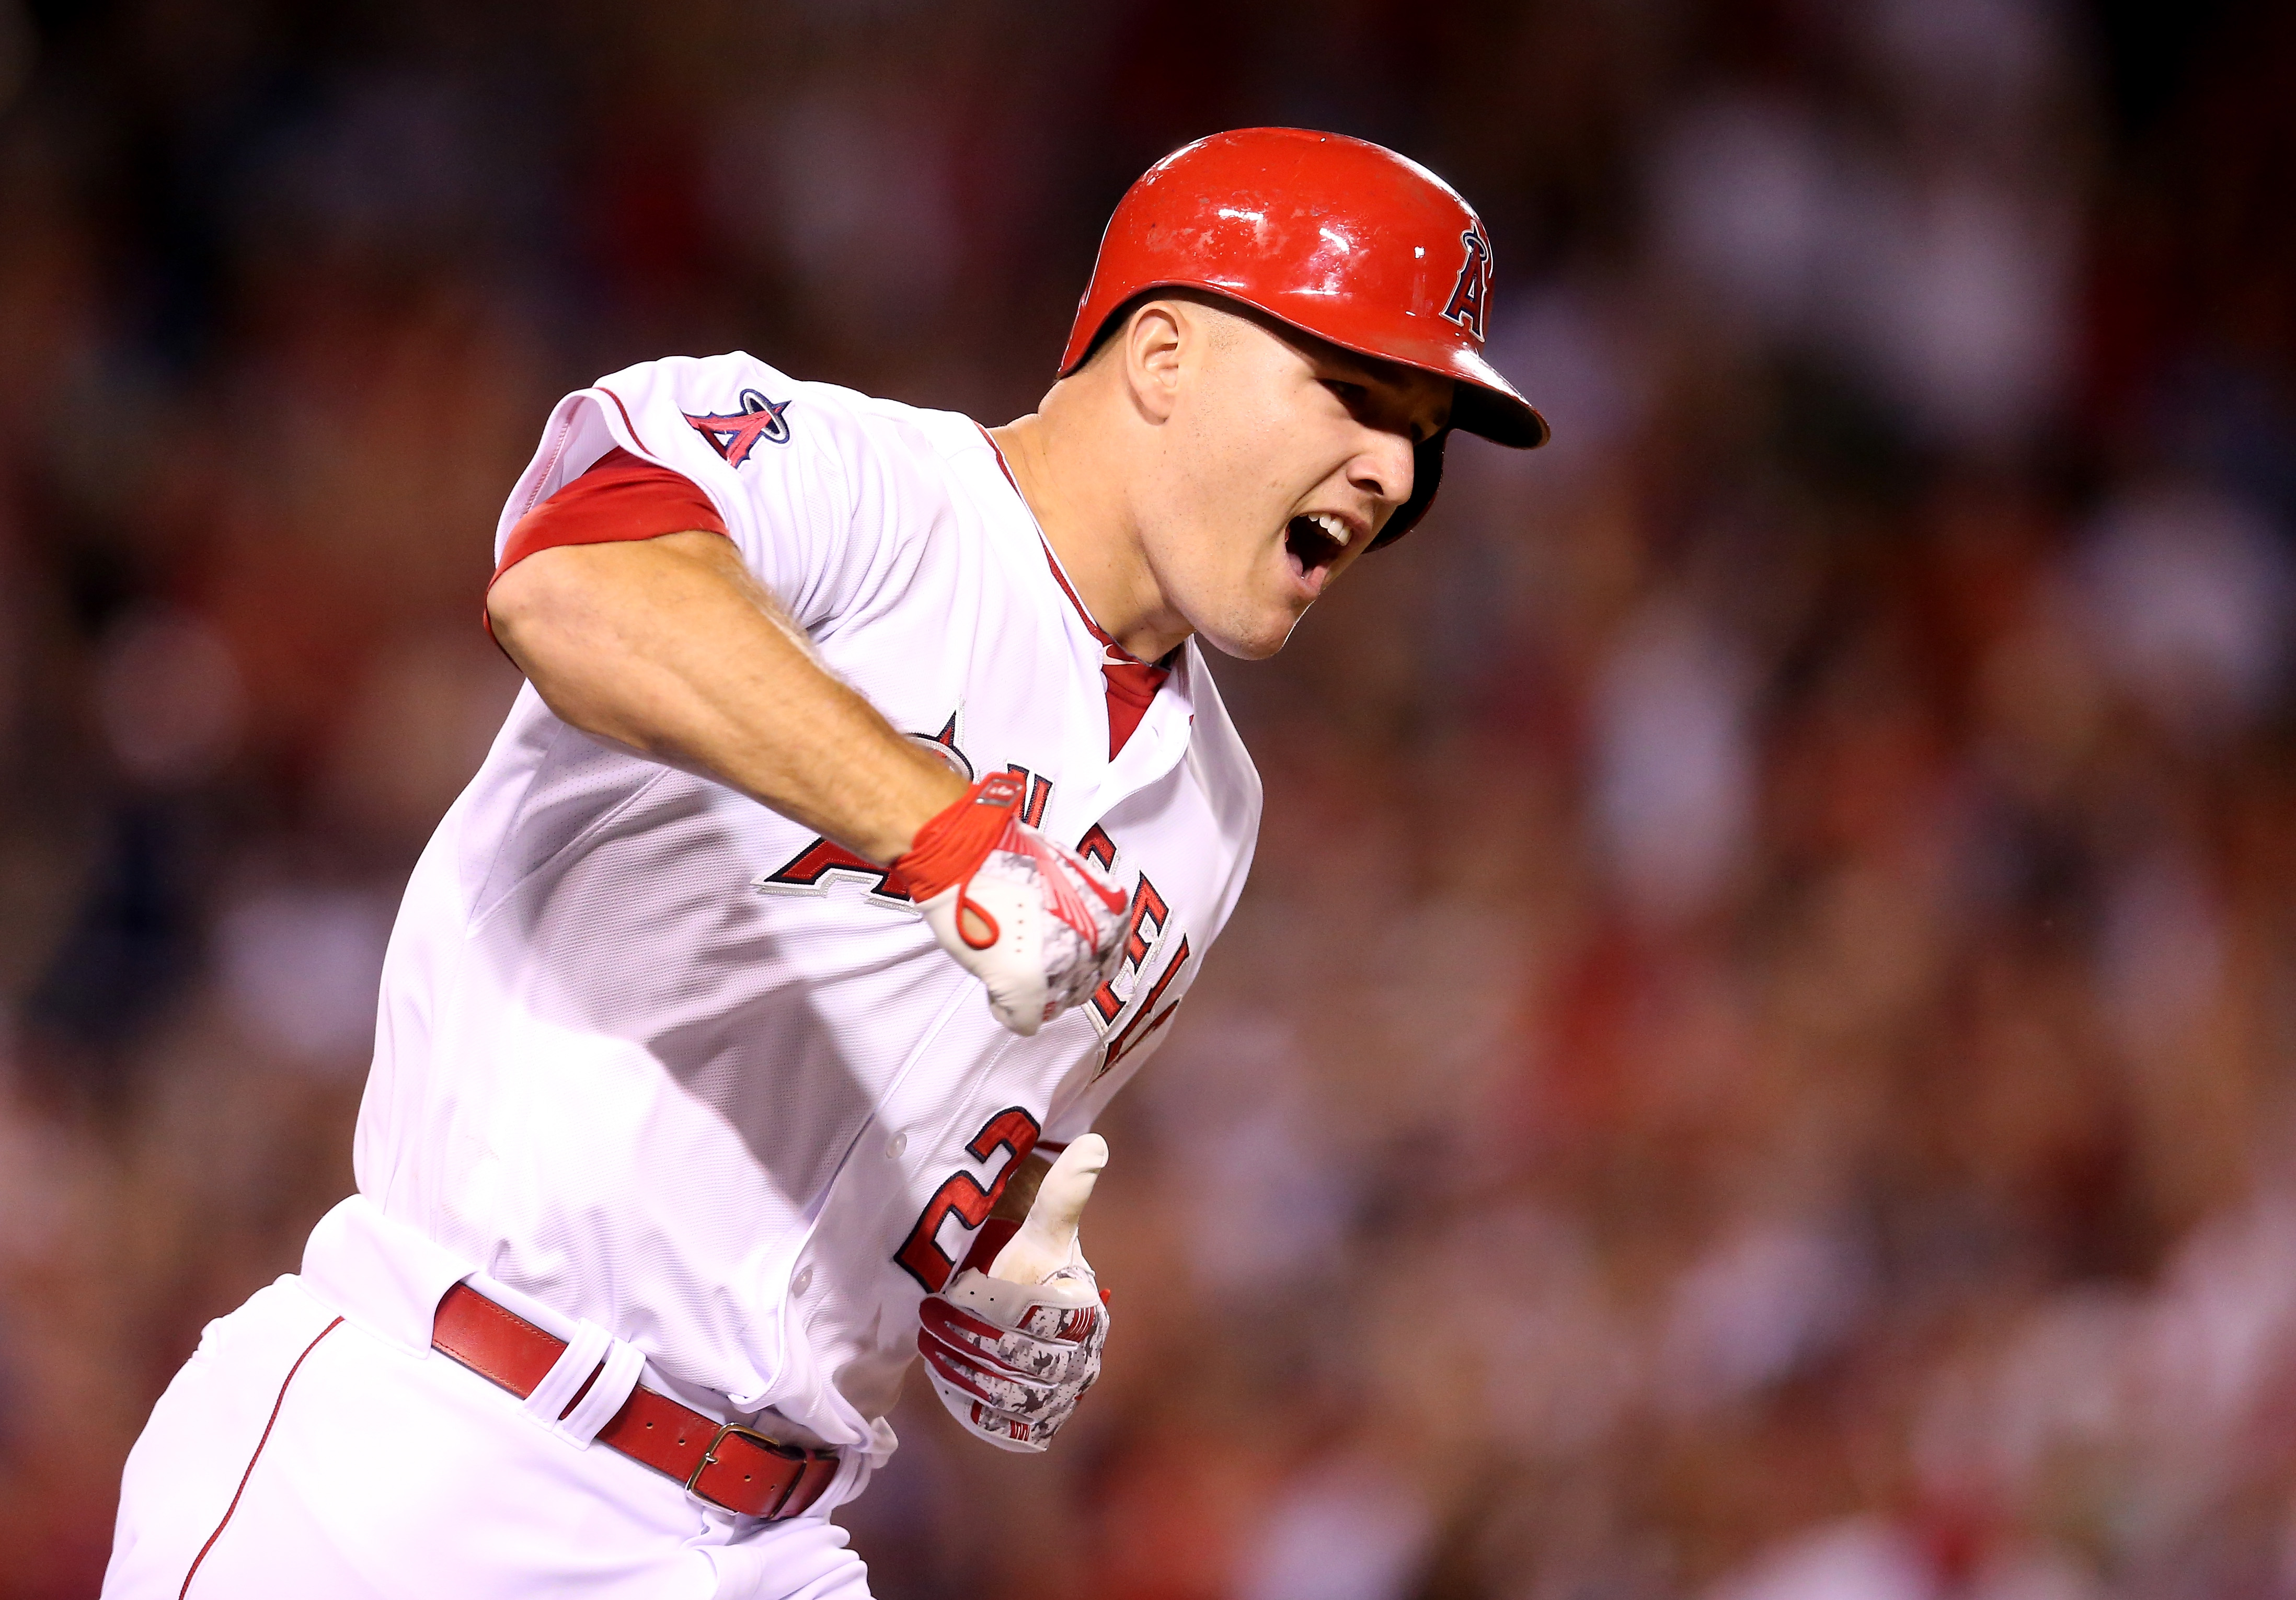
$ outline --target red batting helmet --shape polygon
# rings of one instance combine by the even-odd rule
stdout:
[[[1334,346],[1456,380],[1451,424],[1516,448],[1540,446],[1550,434],[1544,418],[1482,357],[1493,262],[1488,237],[1474,210],[1439,176],[1384,147],[1343,135],[1288,128],[1250,128],[1210,135],[1163,158],[1129,188],[1111,219],[1061,364],[1063,378],[1084,364],[1112,316],[1146,291],[1186,287],[1232,298]],[[1413,496],[1393,514],[1372,547],[1399,538],[1425,512],[1441,476],[1443,434],[1419,447]]]

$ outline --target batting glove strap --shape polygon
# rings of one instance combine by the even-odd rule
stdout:
[[[927,1297],[921,1309],[919,1344],[936,1392],[959,1424],[1001,1449],[1032,1453],[1043,1450],[1099,1374],[1109,1317],[1088,1268],[1068,1268],[1043,1285],[1012,1284],[972,1269],[961,1273],[941,1293]]]
[[[1031,1037],[1046,1022],[1090,996],[1112,972],[1119,956],[1128,896],[1082,856],[1058,845],[1020,819],[1023,784],[1015,775],[999,772],[980,781],[962,799],[927,822],[908,852],[893,864],[944,949],[984,982],[994,1014],[1014,1033]]]

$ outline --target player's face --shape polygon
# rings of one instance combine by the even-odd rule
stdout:
[[[1301,614],[1353,562],[1413,491],[1414,445],[1444,427],[1451,401],[1452,381],[1409,368],[1369,360],[1316,341],[1281,336],[1256,322],[1232,316],[1197,349],[1173,423],[1177,428],[1144,542],[1164,597],[1205,640],[1230,655],[1259,660],[1280,649]]]

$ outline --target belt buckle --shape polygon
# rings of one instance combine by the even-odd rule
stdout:
[[[773,1439],[754,1429],[731,1423],[720,1424],[702,1456],[684,1484],[687,1495],[718,1510],[738,1510],[703,1493],[698,1486],[705,1473],[720,1460],[718,1451],[727,1437],[739,1435],[750,1440],[772,1456],[797,1464],[799,1468],[773,1505],[755,1513],[738,1513],[771,1520],[803,1481],[807,1453],[795,1447]]]

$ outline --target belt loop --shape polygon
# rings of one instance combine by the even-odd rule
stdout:
[[[583,1383],[600,1365],[614,1342],[605,1330],[584,1318],[578,1325],[575,1335],[522,1405],[525,1414],[540,1425],[556,1431],[561,1413],[566,1410]]]
[[[612,1340],[597,1377],[573,1409],[554,1424],[554,1431],[577,1445],[586,1448],[603,1427],[619,1413],[636,1387],[644,1366],[644,1357],[636,1346],[619,1339]]]

